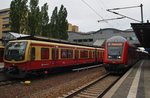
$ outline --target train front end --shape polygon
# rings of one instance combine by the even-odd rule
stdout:
[[[29,65],[27,61],[28,61],[27,54],[29,52],[28,49],[29,51],[28,46],[28,42],[26,41],[12,41],[8,43],[5,49],[4,58],[4,60],[5,66],[4,66],[6,74],[8,74],[10,76],[18,78],[20,77],[24,77],[26,75],[26,71]]]
[[[123,70],[126,65],[125,66],[126,61],[127,53],[124,52],[127,50],[127,43],[126,39],[120,36],[116,36],[114,37],[113,37],[107,40],[105,45],[104,56],[104,61],[105,69],[110,72],[116,72],[123,71]]]

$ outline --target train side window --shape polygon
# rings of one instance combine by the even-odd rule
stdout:
[[[61,49],[61,58],[65,59],[68,58],[73,58],[73,50],[65,49]]]
[[[49,48],[41,48],[41,59],[49,59]]]
[[[82,50],[80,52],[80,58],[88,58],[88,51]]]
[[[35,60],[35,47],[32,47],[31,50],[31,60]]]

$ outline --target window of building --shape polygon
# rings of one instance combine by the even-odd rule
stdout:
[[[9,17],[4,17],[6,18],[3,18],[4,23],[5,21],[9,21]]]
[[[10,25],[8,24],[3,24],[3,27],[1,28],[9,28]]]
[[[41,48],[41,59],[49,59],[49,48]]]

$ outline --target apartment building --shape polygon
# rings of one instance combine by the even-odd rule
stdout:
[[[9,19],[9,15],[10,9],[8,8],[6,9],[4,9],[0,10],[0,32],[2,33],[11,31],[10,30]]]

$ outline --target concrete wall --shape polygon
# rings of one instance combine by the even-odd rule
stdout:
[[[84,33],[80,33],[72,32],[68,33],[69,37],[69,38],[68,40],[72,42],[75,42],[80,43],[93,45],[93,44],[97,43],[98,39],[100,42],[104,41],[109,38],[113,36],[119,35],[124,37],[128,40],[130,41],[128,42],[135,43],[139,43],[134,32],[132,31],[127,31],[129,30],[124,31],[111,28],[105,28],[107,29],[102,29],[94,32]]]

